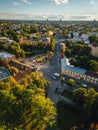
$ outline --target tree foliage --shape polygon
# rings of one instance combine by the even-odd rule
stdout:
[[[48,126],[53,126],[55,123],[56,113],[56,109],[55,109],[53,104],[50,99],[46,98],[45,95],[45,88],[48,86],[49,82],[44,79],[41,73],[37,72],[35,73],[31,73],[33,74],[29,76],[20,84],[22,85],[16,84],[18,85],[14,86],[10,84],[9,87],[11,88],[5,88],[4,85],[6,86],[9,83],[6,83],[6,85],[2,82],[0,85],[0,124],[1,126],[5,125],[7,129],[15,129],[13,128],[22,129],[29,129],[27,130],[33,129],[37,130],[38,129],[43,130]]]
[[[91,55],[90,52],[90,48],[87,46],[83,44],[73,44],[69,41],[66,42],[66,48],[67,46],[65,53],[66,56],[72,59],[70,60],[71,64],[77,67],[79,67],[83,68],[87,70],[92,70],[90,71],[97,72],[98,70],[98,58]]]
[[[88,124],[90,125],[92,123],[96,124],[93,126],[95,127],[98,122],[98,92],[96,92],[93,88],[89,88],[87,91],[85,88],[79,88],[73,91],[75,92],[73,93],[75,101],[83,107],[85,108],[83,109],[87,112],[88,120]],[[95,130],[95,128],[93,129]]]
[[[72,86],[76,84],[76,81],[75,80],[70,78],[69,80],[68,78],[68,85]]]

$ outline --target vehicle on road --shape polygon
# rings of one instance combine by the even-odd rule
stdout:
[[[61,74],[57,73],[52,74],[56,77],[60,77],[60,75]]]
[[[89,87],[85,84],[81,84],[82,87],[86,88]]]
[[[55,76],[51,76],[53,77],[51,78],[56,80],[56,77]]]

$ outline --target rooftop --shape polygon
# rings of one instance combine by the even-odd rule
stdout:
[[[6,60],[6,59],[14,57],[15,55],[9,53],[4,51],[3,50],[0,54],[0,58],[4,60]]]
[[[7,69],[3,68],[5,67],[0,67],[0,81],[9,77],[10,75],[10,74]]]
[[[78,68],[79,67],[73,67],[75,66],[68,65],[65,58],[62,58],[61,60],[61,64],[62,68],[66,69],[67,70],[71,70],[69,71],[75,72],[79,74],[85,74],[86,72],[86,70]]]
[[[62,41],[60,44],[61,45],[65,45]]]

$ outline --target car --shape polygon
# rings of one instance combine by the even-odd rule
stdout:
[[[56,77],[60,77],[60,75],[61,74],[57,73],[52,74]]]
[[[56,77],[55,76],[51,76],[53,77],[51,78],[56,80]]]
[[[81,84],[82,87],[86,88],[89,87],[85,84]]]

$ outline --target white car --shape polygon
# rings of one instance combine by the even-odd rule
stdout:
[[[61,76],[60,75],[59,73],[54,73],[53,75],[57,77]]]
[[[52,76],[52,79],[56,79],[56,77],[54,76]]]
[[[88,86],[86,84],[82,84],[82,87],[87,88]]]

